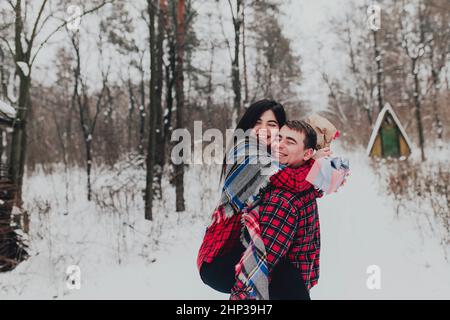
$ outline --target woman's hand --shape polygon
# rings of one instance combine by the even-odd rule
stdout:
[[[326,147],[321,149],[316,151],[316,152],[312,158],[315,160],[317,160],[324,157],[329,156],[332,154],[330,147]]]

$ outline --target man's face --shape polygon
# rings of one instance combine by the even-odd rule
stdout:
[[[301,166],[304,162],[308,160],[314,155],[314,151],[311,147],[305,150],[304,141],[305,137],[303,133],[298,132],[285,126],[283,126],[280,131],[278,136],[278,140],[274,147],[275,151],[275,158],[278,154],[279,162],[282,164],[290,166],[295,168]]]

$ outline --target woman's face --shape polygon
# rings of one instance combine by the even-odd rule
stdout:
[[[268,110],[263,113],[257,121],[255,125],[251,131],[258,137],[261,142],[266,144],[266,145],[270,146],[272,139],[275,139],[279,131],[279,124],[272,110]]]

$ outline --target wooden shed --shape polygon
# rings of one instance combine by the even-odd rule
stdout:
[[[411,154],[412,148],[412,144],[392,107],[387,103],[378,116],[370,138],[367,150],[367,155],[372,157],[393,158],[406,158]]]

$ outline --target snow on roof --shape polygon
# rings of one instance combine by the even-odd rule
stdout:
[[[26,63],[22,61],[20,61],[16,62],[16,63],[22,72],[26,77],[28,77],[30,73],[30,68],[27,63]]]
[[[407,135],[396,114],[393,109],[389,103],[386,103],[384,107],[379,114],[375,123],[375,125],[370,138],[366,153],[369,155],[373,147],[374,142],[375,144],[376,137],[382,124],[384,118],[387,111],[391,115],[399,129],[405,140],[410,149],[412,150],[412,144]]]
[[[6,116],[6,118],[14,119],[16,116],[16,110],[11,106],[0,100],[0,116]]]

